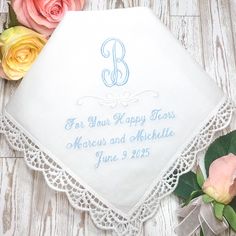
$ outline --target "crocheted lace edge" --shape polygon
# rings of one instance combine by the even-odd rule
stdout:
[[[19,125],[10,118],[7,113],[0,117],[0,133],[4,134],[8,142],[13,149],[24,153],[24,158],[28,166],[33,169],[42,172],[47,183],[51,188],[57,191],[65,192],[71,205],[80,210],[89,211],[92,219],[96,226],[102,229],[109,230],[113,230],[119,235],[139,235],[143,222],[150,218],[156,213],[160,200],[167,195],[173,192],[177,185],[179,177],[183,174],[191,170],[196,160],[197,153],[207,147],[211,142],[215,133],[227,127],[230,123],[234,108],[232,102],[226,98],[219,107],[218,109],[186,146],[182,152],[174,162],[160,178],[152,189],[145,197],[141,204],[139,204],[127,219],[101,201],[95,194],[90,192],[84,185],[80,183],[66,171],[52,158],[40,149],[38,145],[29,138],[19,127]]]

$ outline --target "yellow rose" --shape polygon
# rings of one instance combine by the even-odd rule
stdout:
[[[0,76],[4,76],[6,79],[13,80],[17,80],[22,78],[26,73],[29,69],[36,58],[45,44],[47,40],[41,35],[25,27],[21,26],[16,26],[6,30],[1,34],[0,39],[0,50],[1,56],[0,54],[1,59],[2,71],[0,71]]]

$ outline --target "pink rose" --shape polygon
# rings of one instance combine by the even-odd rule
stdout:
[[[74,11],[83,9],[84,4],[84,0],[12,0],[12,6],[17,16],[18,21],[22,24],[37,31],[47,37],[51,35],[54,30],[63,17],[66,11],[70,10],[74,10]]]
[[[229,204],[236,195],[236,156],[232,154],[229,154],[229,155],[219,158],[212,162],[209,169],[209,176],[203,185],[203,191],[218,202],[225,204]]]

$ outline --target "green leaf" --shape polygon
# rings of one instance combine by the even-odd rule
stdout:
[[[200,236],[204,236],[204,234],[202,228],[200,228]]]
[[[197,191],[193,191],[189,197],[185,202],[184,205],[188,205],[192,199],[193,199],[203,194],[203,191],[201,190],[195,190]]]
[[[202,189],[202,186],[205,180],[202,172],[200,166],[198,166],[196,172],[197,180],[198,184]]]
[[[232,198],[234,199],[228,204],[234,208],[232,209],[236,209],[236,197]]]
[[[202,197],[204,203],[210,203],[214,201],[214,199],[208,195],[206,194],[205,193]]]
[[[207,175],[208,177],[209,171],[209,167],[212,162],[218,158],[229,154],[230,153],[236,154],[236,130],[231,132],[226,135],[220,137],[213,142],[209,147],[205,155],[204,161],[205,163],[205,167]]]
[[[223,215],[228,222],[231,227],[235,232],[236,230],[236,213],[233,208],[229,205],[226,205],[223,211]]]
[[[221,203],[215,201],[213,202],[214,208],[214,215],[215,215],[217,219],[222,220],[223,220],[223,212],[225,205]]]
[[[177,196],[184,199],[185,201],[188,200],[188,199],[192,192],[196,191],[197,190],[201,190],[197,182],[196,175],[196,174],[190,171],[190,172],[187,173],[180,176],[179,179],[178,184],[174,192]]]

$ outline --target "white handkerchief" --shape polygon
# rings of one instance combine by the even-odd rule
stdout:
[[[98,227],[105,229],[113,229],[120,235],[138,235],[143,222],[154,215],[162,198],[173,191],[177,184],[178,177],[193,167],[197,152],[205,148],[211,141],[215,132],[224,128],[229,124],[233,109],[231,102],[199,66],[193,60],[166,28],[148,8],[134,8],[133,9],[85,12],[68,12],[23,80],[7,107],[1,121],[1,132],[5,133],[11,145],[18,150],[24,151],[25,159],[31,168],[42,171],[48,184],[54,189],[65,192],[74,207],[90,212],[91,216]]]

